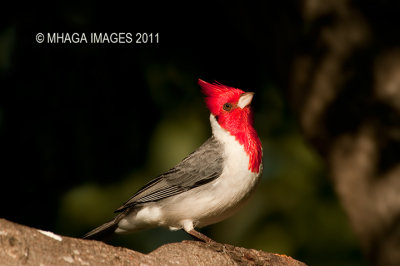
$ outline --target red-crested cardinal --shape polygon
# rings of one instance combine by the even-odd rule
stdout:
[[[193,228],[202,227],[219,222],[230,216],[242,206],[252,193],[259,182],[262,171],[262,147],[258,136],[253,126],[252,110],[250,106],[254,93],[244,91],[217,83],[211,84],[199,79],[198,82],[206,96],[205,101],[210,113],[212,135],[208,140],[174,167],[151,181],[134,194],[131,198],[115,211],[117,214],[112,221],[104,224],[86,234],[83,238],[92,239],[100,239],[111,233],[128,233],[150,228],[161,226],[167,227],[171,230],[184,229],[188,234],[206,242],[214,241]]]

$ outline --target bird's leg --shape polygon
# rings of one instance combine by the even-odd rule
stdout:
[[[206,243],[216,243],[215,241],[203,234],[199,232],[194,229],[193,221],[189,220],[185,220],[184,222],[183,220],[183,228],[187,233],[196,238],[205,242]]]
[[[185,231],[192,236],[196,238],[205,242],[206,243],[215,243],[215,241],[203,234],[193,229],[192,229],[188,231]]]

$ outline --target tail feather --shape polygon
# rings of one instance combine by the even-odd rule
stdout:
[[[83,239],[102,240],[106,239],[106,238],[114,233],[118,226],[118,222],[114,218],[113,220],[102,225],[85,234],[83,237]]]

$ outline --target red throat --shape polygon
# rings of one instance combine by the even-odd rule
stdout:
[[[229,116],[221,116],[216,118],[220,126],[229,132],[240,144],[244,146],[244,150],[249,157],[249,162],[248,169],[252,172],[259,173],[262,160],[262,147],[261,142],[253,125],[252,111],[249,106],[245,108],[234,112]]]

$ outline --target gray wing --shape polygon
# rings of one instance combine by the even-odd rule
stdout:
[[[157,201],[168,197],[182,193],[193,188],[210,182],[221,175],[223,168],[222,146],[214,137],[210,137],[206,142],[195,151],[189,155],[173,168],[151,181],[143,187],[125,203],[114,212],[121,212],[129,208],[138,204]]]

